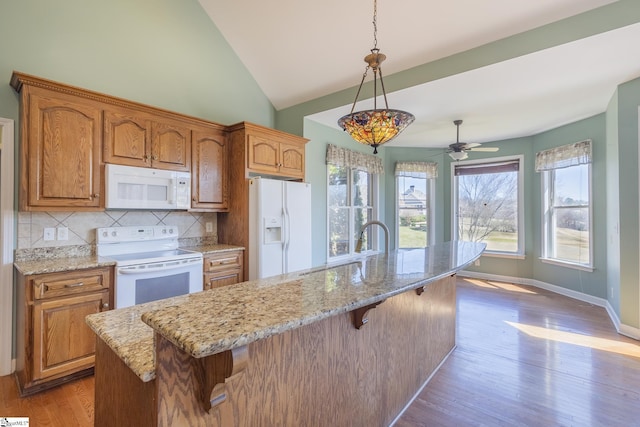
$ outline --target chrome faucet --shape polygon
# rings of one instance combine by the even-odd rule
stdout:
[[[362,249],[363,240],[364,234],[365,229],[370,225],[374,224],[378,225],[383,229],[385,236],[385,254],[388,254],[389,250],[389,230],[387,226],[383,222],[376,220],[366,222],[361,228],[360,231],[360,235],[356,245],[355,252],[360,253]]]

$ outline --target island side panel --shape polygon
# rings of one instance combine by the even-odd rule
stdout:
[[[95,402],[94,427],[132,426],[143,427],[157,426],[157,417],[155,381],[144,382],[138,377],[131,370],[99,336],[96,340],[95,385]]]
[[[172,345],[163,345],[157,356],[156,379],[158,398],[158,425],[169,426],[179,422],[194,426],[322,425],[343,425],[358,426],[389,425],[452,349],[455,345],[455,278],[451,276],[429,284],[420,296],[413,290],[390,298],[367,314],[368,322],[359,330],[354,327],[351,312],[338,315],[250,344],[248,364],[242,372],[228,379],[224,386],[226,400],[207,412],[202,408],[197,383],[202,375],[201,369],[219,371],[215,355],[200,360],[193,359]]]

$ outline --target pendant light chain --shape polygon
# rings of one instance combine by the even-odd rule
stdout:
[[[374,50],[377,49],[377,0],[374,0],[374,8],[373,19],[374,37]]]

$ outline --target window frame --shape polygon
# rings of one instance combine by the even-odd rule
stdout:
[[[555,185],[555,170],[545,170],[541,171],[541,195],[542,199],[541,208],[541,254],[539,258],[541,262],[584,271],[593,272],[594,268],[593,211],[593,206],[592,163],[585,163],[588,169],[587,179],[589,203],[587,207],[589,218],[589,225],[588,229],[589,237],[589,264],[584,264],[552,257],[549,254],[553,251],[551,246],[553,240],[551,236],[552,230],[552,213]],[[583,204],[576,206],[562,206],[563,209],[575,207],[584,208]],[[581,165],[568,166],[571,167],[576,167]]]
[[[435,222],[434,218],[435,210],[435,182],[436,178],[429,178],[425,177],[426,182],[427,180],[426,189],[428,193],[426,200],[427,206],[425,210],[427,211],[427,216],[430,220],[427,224],[427,240],[426,245],[430,246],[435,244]],[[400,194],[399,181],[400,175],[394,175],[395,183],[395,248],[399,249],[411,249],[409,248],[400,248],[399,243],[400,226],[399,209],[399,198]]]
[[[458,230],[458,178],[455,174],[455,165],[474,165],[498,163],[513,161],[519,161],[518,171],[517,184],[518,185],[517,206],[518,211],[517,216],[517,232],[518,246],[517,251],[513,252],[491,250],[487,249],[483,252],[482,256],[517,259],[525,259],[525,240],[526,234],[524,198],[524,155],[516,155],[512,156],[507,156],[486,158],[451,162],[451,240],[455,241],[459,241]]]
[[[371,184],[373,188],[371,190],[371,220],[379,219],[379,178],[378,174],[347,166],[335,165],[333,166],[346,168],[348,170],[347,177],[348,182],[347,189],[347,197],[349,205],[344,207],[349,209],[349,236],[351,236],[351,241],[349,247],[349,253],[331,257],[331,249],[330,222],[331,220],[330,211],[332,207],[330,204],[330,165],[326,166],[326,202],[326,213],[327,217],[326,222],[326,234],[327,238],[326,247],[326,255],[327,263],[335,263],[350,259],[359,254],[355,251],[355,247],[358,236],[359,230],[355,230],[355,211],[363,207],[353,205],[354,186],[353,175],[355,171],[366,172],[371,178]],[[364,254],[379,250],[379,243],[378,232],[371,232],[370,235],[371,248],[362,252]]]

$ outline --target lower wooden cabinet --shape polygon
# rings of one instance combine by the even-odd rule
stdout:
[[[235,250],[208,254],[204,256],[203,273],[204,273],[203,282],[203,289],[207,290],[218,287],[230,285],[244,281],[243,274],[243,250]]]
[[[16,373],[22,395],[30,394],[91,373],[94,361],[96,339],[94,334],[84,321],[87,315],[107,310],[111,307],[112,273],[111,267],[57,273],[43,274],[25,276],[18,273],[18,348]]]

